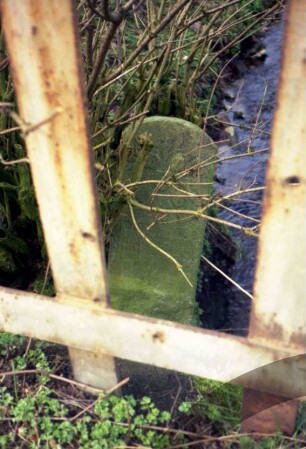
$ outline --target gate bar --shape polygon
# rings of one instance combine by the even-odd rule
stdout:
[[[0,330],[31,336],[81,349],[109,355],[225,382],[229,382],[294,398],[306,394],[305,378],[306,374],[306,356],[295,346],[288,351],[249,342],[247,338],[234,336],[185,325],[112,310],[95,303],[91,304],[73,297],[50,298],[30,293],[1,288],[0,293]],[[73,332],[77,326],[79,332]]]
[[[32,175],[55,285],[57,293],[73,295],[83,299],[87,302],[97,301],[106,306],[108,299],[103,250],[103,246],[93,170],[93,152],[90,144],[83,82],[80,49],[76,28],[75,7],[73,0],[63,0],[59,3],[52,0],[0,0],[2,20],[13,78]],[[82,382],[96,387],[108,389],[117,383],[113,358],[70,349],[70,353],[75,377]],[[78,333],[79,329],[77,325],[71,332]]]
[[[25,123],[24,130],[31,166],[58,295],[56,299],[52,299],[6,289],[1,290],[1,304],[0,329],[67,344],[83,350],[85,355],[93,353],[101,360],[109,360],[112,367],[109,371],[115,380],[112,355],[174,369],[228,382],[249,371],[284,358],[285,371],[281,367],[275,377],[257,377],[247,384],[259,390],[281,393],[288,396],[304,395],[305,358],[289,357],[305,353],[304,341],[300,338],[286,338],[283,351],[277,338],[263,342],[252,334],[253,341],[146,318],[116,312],[106,308],[107,293],[102,253],[98,248],[102,247],[92,171],[92,163],[87,136],[87,127],[83,106],[83,98],[78,76],[79,67],[73,15],[71,3],[66,0],[62,3],[60,12],[52,1],[38,2],[34,0],[0,0],[21,115]],[[290,174],[287,183],[292,187],[306,179]],[[288,382],[288,372],[295,382]],[[242,376],[238,383],[246,384]],[[24,60],[34,61],[25,65]],[[76,181],[71,183],[71,175]],[[73,52],[68,48],[73,45]],[[84,382],[95,384],[79,378]]]
[[[289,0],[287,4],[287,12],[283,51],[283,57],[278,90],[278,95],[272,133],[271,150],[267,175],[267,185],[264,199],[262,225],[259,241],[258,260],[254,288],[254,303],[252,307],[249,337],[252,342],[264,344],[269,343],[284,349],[294,345],[300,346],[306,354],[306,214],[305,210],[306,200],[306,0]],[[250,414],[254,416],[244,423],[243,427],[245,431],[256,431],[271,432],[281,427],[286,433],[293,433],[297,408],[297,404],[280,405],[255,416],[254,412],[266,409],[286,399],[261,395],[257,392],[247,391],[245,396],[243,410],[244,418]],[[306,374],[301,372],[301,379],[306,384]]]

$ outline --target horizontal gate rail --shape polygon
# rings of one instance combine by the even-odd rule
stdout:
[[[76,298],[61,297],[55,299],[7,289],[1,291],[0,308],[2,312],[0,316],[0,328],[14,333],[27,335],[83,349],[153,365],[226,382],[237,379],[236,383],[274,392],[292,397],[306,395],[305,384],[306,363],[305,354],[301,350],[287,351],[251,343],[247,339],[174,323],[116,311],[93,305],[88,307],[86,303]],[[278,363],[277,378],[270,379],[267,365],[283,359],[284,363]],[[258,370],[252,375],[242,377],[247,373],[261,367],[266,367],[264,371]]]

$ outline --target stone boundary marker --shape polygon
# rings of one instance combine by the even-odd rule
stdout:
[[[198,318],[195,298],[200,260],[203,246],[206,224],[205,220],[183,215],[170,214],[162,216],[150,211],[145,211],[134,208],[135,217],[138,225],[142,231],[151,241],[170,254],[181,264],[192,285],[190,286],[172,262],[147,243],[137,231],[132,221],[129,209],[125,208],[115,228],[110,247],[108,268],[111,302],[113,308],[128,312],[189,324],[195,322]],[[138,145],[137,136],[147,133],[151,136],[153,144],[149,152],[141,180],[155,180],[172,177],[177,182],[175,175],[198,163],[198,157],[211,163],[218,149],[207,135],[203,137],[203,131],[199,127],[181,119],[155,116],[145,119],[139,130],[133,145]],[[160,406],[170,407],[178,384],[176,375],[166,370],[125,361],[119,361],[121,376],[130,376],[129,391],[135,394],[150,394]],[[206,201],[196,198],[152,196],[152,193],[178,195],[183,193],[165,185],[147,184],[138,188],[135,199],[145,205],[170,209],[190,209],[197,210],[201,204],[205,205]],[[212,185],[215,168],[214,163],[200,171],[200,182],[212,184],[198,186],[184,184],[199,182],[197,170],[182,178],[179,188],[186,191],[209,195],[212,191]],[[132,177],[134,162],[132,159],[125,182],[129,183]],[[157,397],[160,393],[164,397],[161,403]]]
[[[204,220],[184,215],[170,214],[162,216],[151,211],[144,211],[135,207],[134,212],[138,226],[149,239],[176,259],[182,266],[192,284],[192,288],[171,261],[147,243],[137,231],[132,221],[129,209],[125,209],[114,231],[109,252],[109,277],[111,301],[113,308],[129,312],[190,324],[194,317],[196,286],[206,224]],[[137,135],[150,134],[154,145],[150,150],[141,180],[169,179],[171,175],[175,181],[175,175],[196,164],[200,155],[202,161],[207,160],[211,162],[217,151],[210,138],[206,136],[201,149],[202,131],[199,127],[181,119],[156,116],[145,119]],[[136,201],[149,206],[171,209],[186,209],[197,210],[201,204],[206,205],[207,201],[196,198],[151,196],[154,192],[158,194],[184,195],[183,193],[166,185],[156,188],[157,184],[148,184],[138,187]],[[191,174],[181,179],[182,183],[177,185],[180,189],[198,194],[209,195],[212,191],[212,184],[205,186],[186,185],[187,182],[199,182],[197,169]],[[214,164],[202,169],[200,182],[213,183]],[[130,169],[125,182],[130,183],[134,164],[130,162]]]

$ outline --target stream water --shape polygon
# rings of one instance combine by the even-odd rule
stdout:
[[[248,68],[244,74],[225,89],[224,105],[228,111],[222,120],[230,122],[235,130],[235,141],[229,145],[219,145],[219,159],[240,155],[249,151],[252,155],[233,159],[218,164],[217,177],[223,183],[216,183],[215,190],[224,196],[241,189],[256,188],[264,185],[267,162],[269,154],[270,136],[277,89],[280,66],[283,28],[282,23],[277,23],[269,28],[262,39],[266,54],[264,62],[257,66]],[[222,318],[214,316],[216,323],[210,322],[207,327],[223,328],[237,335],[247,335],[251,302],[250,298],[230,283],[222,283],[221,300],[214,297],[217,302],[221,302],[223,306]],[[248,292],[252,294],[252,288],[256,262],[257,239],[245,236],[234,230],[233,234],[238,243],[240,254],[239,259],[233,263],[228,273],[232,279]],[[232,210],[220,210],[218,217],[248,227],[258,224],[255,220],[260,220],[261,213],[262,191],[244,194],[228,202],[226,206]],[[265,151],[256,154],[260,149]],[[242,216],[252,217],[250,219]]]

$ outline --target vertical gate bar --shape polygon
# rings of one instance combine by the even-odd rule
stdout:
[[[76,27],[75,7],[73,0],[64,0],[59,3],[52,0],[1,0],[0,4],[4,31],[9,55],[11,69],[18,102],[20,118],[38,204],[57,294],[55,301],[60,301],[61,295],[72,295],[85,300],[90,308],[90,301],[100,304],[102,308],[107,306],[108,298],[102,238],[93,169],[93,156],[90,144],[84,93],[80,50]],[[80,381],[101,388],[109,388],[117,382],[113,358],[107,355],[103,356],[70,348],[70,353],[75,377]],[[82,333],[82,322],[75,332]]]
[[[282,66],[279,83],[277,102],[272,133],[271,152],[267,174],[267,184],[263,207],[262,227],[259,242],[258,258],[254,289],[254,301],[251,314],[249,339],[254,342],[273,345],[282,348],[303,346],[306,350],[306,237],[305,233],[306,223],[305,205],[306,201],[306,44],[306,0],[290,0],[287,4],[286,22]],[[268,407],[281,402],[286,399],[248,390],[245,394],[243,408],[244,417],[255,415],[243,422],[243,430],[248,431],[275,431],[283,421],[282,429],[288,433],[293,432],[297,407],[295,402],[288,403],[285,411],[284,404],[275,406],[268,412]],[[267,410],[257,415],[253,414],[263,409]]]

